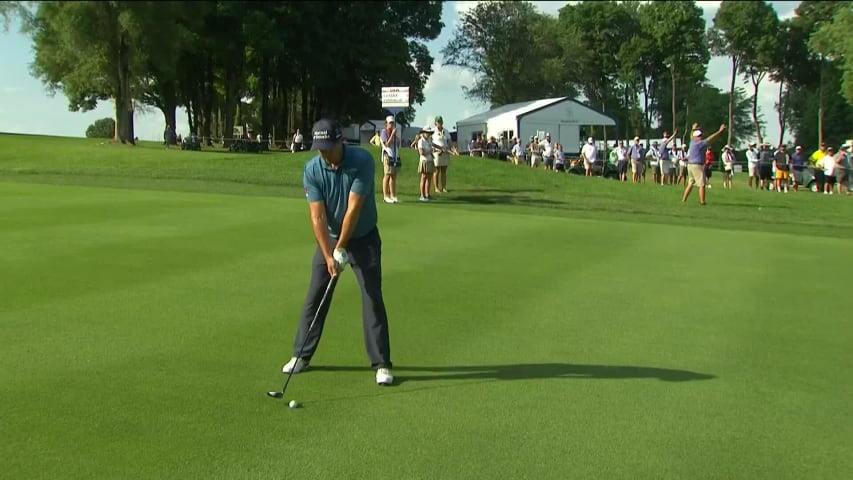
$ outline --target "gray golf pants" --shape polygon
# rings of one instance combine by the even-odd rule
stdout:
[[[347,249],[351,259],[355,263],[351,267],[359,284],[362,295],[362,310],[364,341],[367,354],[374,369],[391,367],[389,332],[387,316],[381,288],[382,279],[381,270],[381,239],[377,228],[370,233],[358,239],[351,239]],[[300,348],[330,280],[325,260],[318,246],[313,259],[311,280],[294,344],[293,357],[300,357]],[[334,288],[319,314],[301,356],[309,362],[318,347],[333,295]]]

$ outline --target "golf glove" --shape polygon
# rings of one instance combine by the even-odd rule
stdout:
[[[337,266],[339,273],[344,271],[346,265],[350,263],[349,253],[344,249],[338,248],[333,251],[333,257]]]

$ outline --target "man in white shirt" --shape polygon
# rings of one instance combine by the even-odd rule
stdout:
[[[545,139],[540,143],[541,148],[543,157],[543,161],[545,170],[552,170],[554,165],[554,150],[553,145],[551,141],[551,137],[550,133],[546,133]]]
[[[513,164],[517,165],[524,162],[524,151],[520,138],[515,138],[511,153]]]
[[[745,154],[747,161],[749,180],[749,187],[753,188],[753,180],[756,188],[759,188],[758,163],[759,163],[758,153],[755,149],[756,145],[755,143],[750,143]]]
[[[594,139],[591,137],[589,137],[586,143],[581,150],[581,156],[583,160],[584,164],[585,172],[585,176],[590,177],[592,176],[592,169],[593,165],[597,158],[597,149],[594,143]]]
[[[291,152],[294,153],[302,150],[303,139],[303,135],[301,133],[299,129],[297,129],[292,139],[291,148]]]

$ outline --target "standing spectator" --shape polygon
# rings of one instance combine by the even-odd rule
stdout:
[[[770,144],[764,143],[761,146],[758,156],[758,166],[760,182],[760,189],[763,190],[772,188],[772,175],[774,160],[773,153],[770,148]]]
[[[643,150],[641,146],[639,137],[635,136],[633,144],[628,148],[628,155],[631,160],[633,176],[632,174],[633,183],[639,183],[644,169],[644,161]]]
[[[835,158],[836,162],[835,170],[836,170],[835,174],[838,194],[840,195],[846,192],[850,196],[849,180],[851,172],[850,157],[849,147],[848,144],[844,144],[840,148],[838,153]]]
[[[795,146],[795,152],[791,158],[793,184],[794,191],[798,191],[798,186],[804,183],[804,170],[806,162],[806,158],[801,145]]]
[[[417,146],[419,154],[419,163],[418,172],[420,176],[420,192],[419,201],[426,202],[432,200],[430,193],[430,184],[435,168],[435,163],[433,155],[433,147],[434,139],[431,138],[433,131],[431,127],[427,126],[422,129],[419,135]]]
[[[823,155],[817,164],[818,167],[823,169],[824,177],[824,194],[832,195],[833,194],[836,181],[835,173],[836,163],[833,147],[827,147]]]
[[[433,153],[433,158],[435,170],[433,177],[433,187],[436,192],[447,193],[446,185],[447,181],[447,172],[449,165],[450,157],[450,153],[459,154],[452,145],[452,140],[450,134],[443,126],[443,118],[437,115],[434,120],[434,127],[432,138],[432,145],[435,147]]]
[[[819,163],[826,154],[827,148],[825,143],[821,143],[820,148],[813,153],[809,158],[809,161],[813,169],[815,182],[817,188],[816,192],[820,193],[825,191],[825,173],[823,167],[818,165]]]
[[[752,188],[754,183],[755,188],[758,189],[759,187],[758,162],[759,161],[755,143],[750,143],[746,152],[745,153],[747,163],[749,179],[749,187]]]
[[[704,162],[704,153],[707,148],[707,143],[714,140],[717,136],[725,130],[726,125],[722,124],[717,132],[704,139],[702,131],[697,129],[693,131],[691,143],[688,152],[688,173],[689,179],[681,201],[685,204],[695,184],[699,188],[699,198],[701,206],[706,204],[705,178],[703,166]]]
[[[529,147],[529,151],[531,158],[531,168],[537,168],[541,160],[541,145],[538,136],[534,136],[533,140]]]
[[[554,164],[554,148],[551,141],[551,137],[550,133],[546,133],[545,139],[541,142],[541,146],[544,166],[545,170],[553,170]]]
[[[294,153],[303,149],[303,136],[299,129],[296,129],[292,139],[291,148],[291,152]]]
[[[524,149],[521,143],[520,137],[514,140],[514,144],[511,151],[512,162],[514,165],[518,165],[521,163],[525,163],[524,156]]]
[[[652,147],[645,154],[645,158],[653,172],[653,181],[656,185],[660,180],[660,156],[659,143],[656,141],[652,141]],[[644,178],[644,184],[645,182],[645,177]]]
[[[597,149],[595,145],[593,137],[589,137],[586,144],[582,147],[581,152],[581,156],[583,160],[585,172],[585,177],[592,177],[592,169],[595,162],[597,158]]]
[[[705,160],[703,168],[704,169],[706,188],[711,188],[710,179],[712,175],[713,167],[714,162],[715,163],[716,159],[712,149],[708,148],[705,152]]]
[[[386,119],[385,126],[380,135],[380,139],[382,143],[383,181],[382,186],[384,202],[390,204],[399,203],[396,194],[396,179],[400,165],[399,152],[401,140],[395,124],[395,116],[389,115]]]
[[[658,154],[660,165],[660,171],[661,185],[666,185],[667,181],[672,182],[672,170],[671,172],[672,165],[670,151],[668,145],[675,137],[677,133],[677,128],[672,136],[668,136],[666,131],[663,132],[663,141],[658,150]]]
[[[722,155],[723,169],[723,189],[732,189],[733,185],[733,171],[735,160],[734,154],[730,145],[725,145]]]
[[[562,144],[558,142],[555,144],[554,155],[554,172],[565,172],[565,159]]]
[[[619,182],[627,182],[628,158],[627,151],[624,146],[623,141],[619,140],[617,146],[615,149],[616,153],[617,171],[619,178]]]
[[[687,145],[682,145],[682,147],[676,150],[677,166],[677,177],[676,175],[675,185],[681,185],[682,183],[686,185],[687,169]]]
[[[784,144],[781,144],[778,148],[774,155],[774,165],[776,170],[775,181],[775,188],[777,192],[781,192],[788,193],[788,189],[790,174],[790,166],[791,160]]]

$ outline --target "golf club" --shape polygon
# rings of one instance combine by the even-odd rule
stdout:
[[[321,310],[323,309],[327,302],[330,294],[337,282],[339,276],[337,274],[331,277],[312,320],[305,334],[305,337],[300,348],[297,358],[302,358],[302,354],[310,334],[313,329]],[[271,391],[266,394],[273,398],[283,398],[294,371],[296,368],[296,363],[288,374],[285,382],[281,391]]]

